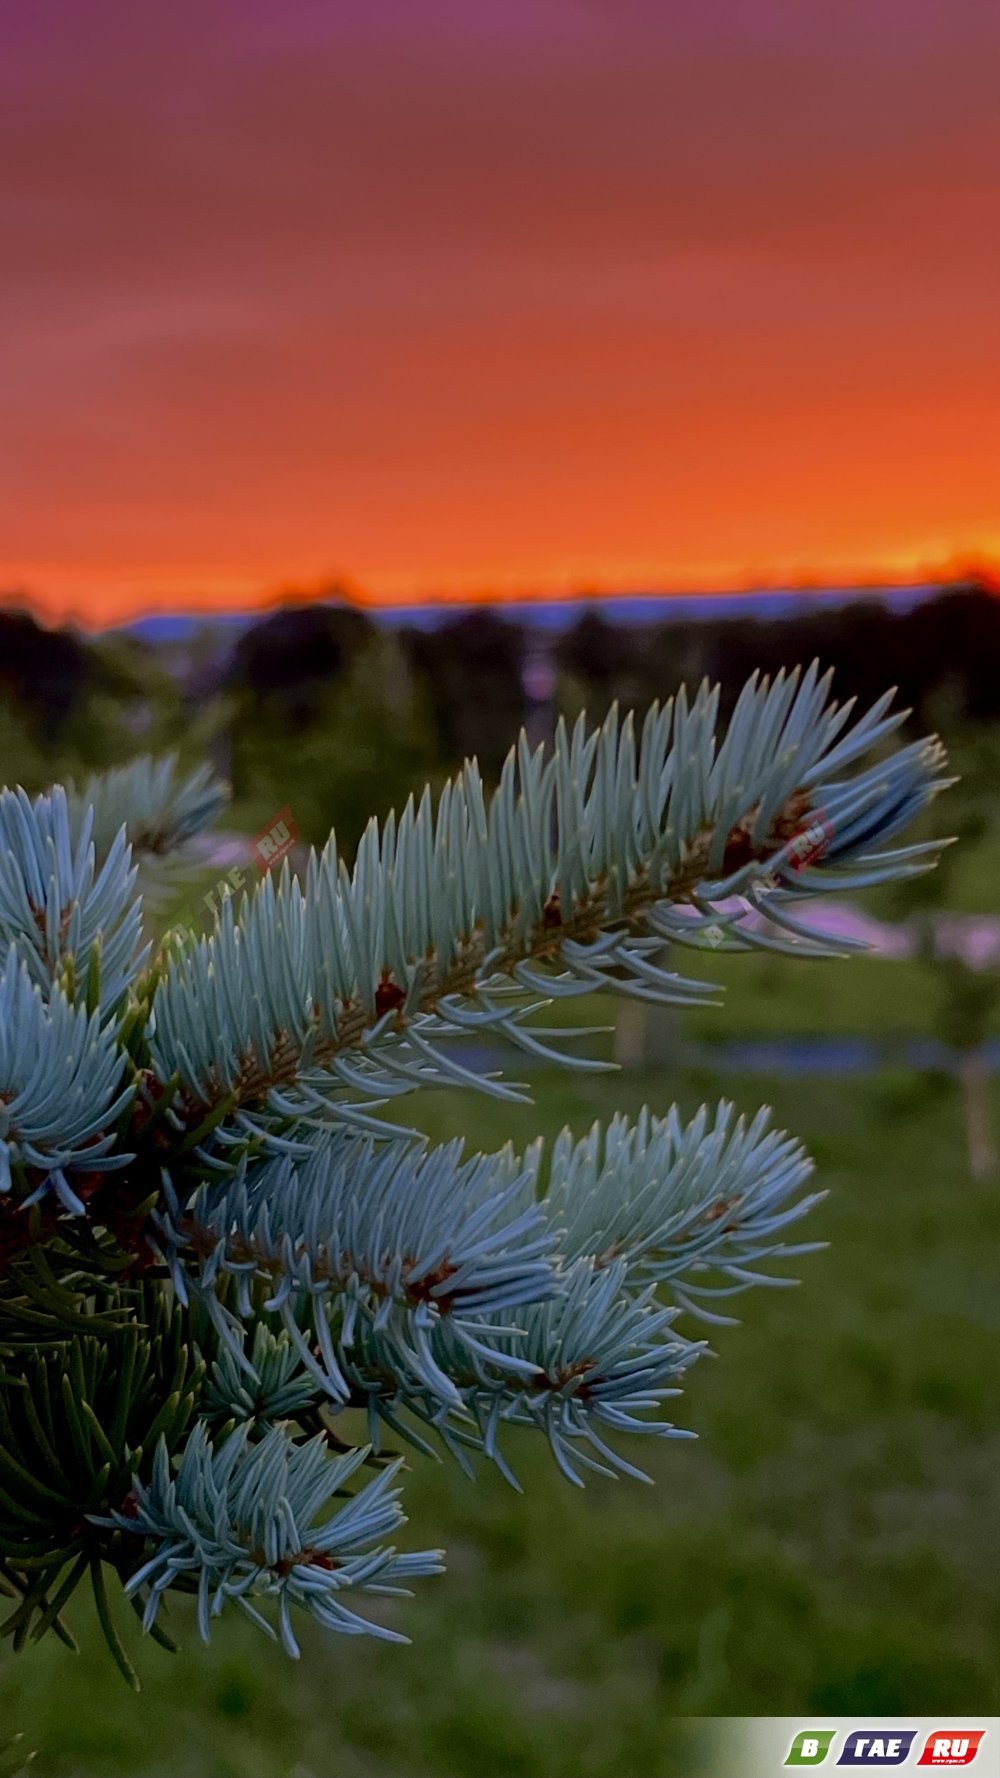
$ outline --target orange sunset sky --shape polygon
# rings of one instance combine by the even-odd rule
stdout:
[[[125,0],[0,0],[0,586],[51,616],[74,614],[95,623],[158,607],[250,604],[279,585],[309,587],[342,576],[376,599],[553,589],[731,585],[789,577],[905,576],[948,558],[1000,555],[1000,7],[983,0],[727,0],[680,6],[665,0],[409,0],[184,0],[156,7]]]

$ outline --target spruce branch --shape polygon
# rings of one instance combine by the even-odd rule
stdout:
[[[216,822],[229,796],[226,788],[207,765],[201,765],[182,777],[176,753],[158,758],[147,755],[106,772],[93,773],[79,785],[67,785],[68,809],[73,832],[81,835],[88,823],[98,858],[103,860],[114,846],[122,828],[136,862],[148,857],[163,860],[182,851]]]
[[[175,1470],[164,1443],[158,1449],[149,1485],[137,1484],[129,1512],[114,1514],[112,1520],[124,1534],[145,1539],[153,1551],[125,1584],[129,1596],[145,1596],[143,1626],[153,1626],[167,1589],[187,1586],[197,1593],[199,1632],[208,1642],[212,1621],[231,1601],[271,1636],[276,1632],[257,1602],[276,1602],[281,1642],[291,1657],[300,1655],[291,1617],[292,1607],[308,1611],[323,1627],[395,1641],[408,1640],[398,1632],[360,1615],[344,1602],[344,1595],[406,1596],[410,1580],[442,1572],[440,1551],[401,1553],[383,1542],[405,1524],[394,1482],[400,1464],[386,1468],[322,1519],[323,1508],[341,1492],[364,1460],[365,1451],[331,1457],[324,1436],[299,1444],[281,1427],[274,1427],[255,1445],[244,1426],[214,1447],[203,1425],[197,1425]]]
[[[22,790],[0,790],[0,946],[5,953],[13,945],[35,984],[48,996],[58,984],[71,999],[111,1017],[137,973],[141,962],[141,907],[136,888],[137,874],[124,833],[119,831],[99,864],[93,842],[89,812],[72,821],[65,790],[56,786],[50,793],[31,798]]]
[[[518,1486],[500,1448],[499,1433],[506,1424],[521,1424],[544,1430],[561,1471],[574,1485],[583,1486],[580,1468],[609,1477],[625,1474],[645,1481],[650,1479],[606,1442],[608,1433],[647,1434],[662,1438],[689,1438],[695,1435],[662,1417],[662,1403],[679,1394],[683,1373],[707,1348],[680,1335],[673,1326],[681,1310],[658,1303],[652,1286],[634,1295],[629,1288],[625,1261],[614,1260],[601,1269],[581,1260],[566,1267],[562,1291],[548,1302],[523,1309],[497,1344],[533,1367],[528,1377],[514,1381],[483,1369],[463,1391],[463,1405],[472,1418],[484,1453]],[[449,1427],[437,1416],[438,1431],[461,1434],[465,1429],[454,1423]]]
[[[132,1088],[125,1080],[125,1058],[117,1046],[113,1030],[102,1024],[98,1012],[74,1005],[54,986],[47,1002],[12,943],[0,979],[0,1203],[17,1179],[21,1213],[51,1190],[69,1213],[82,1216],[85,1206],[69,1178],[125,1167],[132,1157],[126,1152],[111,1153],[116,1143],[115,1122],[131,1101]]]
[[[77,829],[92,815],[93,837],[98,859],[105,857],[115,843],[118,835],[124,833],[137,869],[137,883],[141,896],[145,930],[152,938],[163,926],[162,914],[168,902],[188,882],[207,856],[207,849],[198,843],[216,822],[228,798],[228,789],[205,764],[183,775],[176,754],[161,757],[145,756],[108,772],[93,774],[79,786],[68,786],[70,820]]]
[[[204,1364],[191,1350],[181,1315],[162,1294],[148,1289],[132,1299],[133,1321],[98,1334],[95,1321],[80,1334],[64,1326],[62,1340],[37,1351],[17,1351],[11,1374],[0,1375],[0,1566],[16,1602],[0,1629],[18,1647],[53,1630],[65,1640],[70,1636],[60,1614],[88,1573],[98,1592],[103,1588],[102,1564],[129,1571],[117,1534],[107,1535],[108,1514],[130,1507],[130,1494],[136,1474],[148,1477],[157,1448],[176,1453],[185,1443],[202,1387]]]
[[[600,988],[677,1005],[698,1004],[715,991],[664,966],[664,944],[830,956],[853,948],[813,931],[797,902],[930,869],[938,846],[893,841],[945,783],[936,740],[886,751],[901,718],[884,699],[857,721],[813,669],[745,686],[724,739],[715,738],[718,693],[706,687],[649,712],[639,733],[614,710],[598,732],[560,726],[551,752],[517,743],[490,799],[472,761],[432,805],[429,793],[366,835],[350,871],[331,840],[298,881],[286,867],[238,908],[228,901],[210,938],[163,941],[147,968],[135,854],[154,867],[185,856],[220,804],[215,780],[147,759],[72,793],[0,792],[0,1590],[11,1602],[0,1632],[17,1648],[49,1632],[71,1641],[62,1611],[88,1576],[111,1653],[132,1683],[107,1580],[124,1590],[150,1633],[170,1647],[159,1617],[169,1592],[196,1594],[202,1635],[230,1599],[297,1653],[294,1610],[332,1629],[397,1637],[353,1608],[360,1594],[393,1593],[439,1566],[437,1552],[396,1553],[401,1514],[385,1441],[495,1464],[514,1483],[506,1428],[542,1431],[565,1476],[642,1474],[617,1446],[622,1435],[691,1436],[668,1417],[689,1368],[707,1348],[680,1328],[687,1315],[724,1322],[717,1305],[751,1286],[787,1284],[786,1262],[812,1250],[796,1226],[817,1201],[805,1152],[761,1113],[744,1120],[725,1102],[685,1123],[675,1110],[489,1155],[427,1144],[381,1118],[386,1103],[425,1084],[455,1083],[515,1099],[520,1089],[457,1058],[450,1045],[470,1038],[578,1067],[599,1067],[533,1021],[543,1002]],[[356,1409],[368,1418],[365,1447],[350,1437]]]
[[[626,1261],[630,1283],[666,1286],[671,1299],[705,1320],[722,1320],[705,1306],[711,1297],[738,1294],[753,1284],[780,1284],[789,1281],[755,1269],[764,1261],[794,1257],[816,1250],[816,1243],[786,1243],[783,1233],[822,1200],[823,1192],[799,1195],[813,1168],[809,1157],[796,1139],[770,1127],[770,1109],[763,1106],[751,1120],[736,1116],[733,1104],[722,1100],[711,1119],[706,1106],[685,1126],[673,1106],[662,1120],[644,1108],[635,1123],[617,1115],[605,1131],[598,1123],[580,1142],[565,1130],[555,1142],[545,1206],[552,1223],[560,1228],[567,1258],[589,1258],[597,1268],[620,1256]]]
[[[262,1304],[258,1282],[269,1287],[263,1308],[277,1315],[302,1364],[326,1395],[343,1407],[353,1394],[343,1368],[356,1338],[390,1327],[402,1376],[449,1405],[461,1405],[456,1389],[432,1356],[431,1335],[441,1316],[447,1316],[468,1361],[479,1353],[498,1365],[529,1370],[514,1354],[506,1356],[490,1344],[491,1322],[518,1305],[551,1295],[556,1283],[549,1255],[557,1242],[533,1193],[537,1155],[520,1162],[511,1149],[464,1159],[460,1140],[432,1150],[404,1140],[380,1144],[338,1133],[321,1137],[308,1158],[295,1162],[289,1157],[239,1170],[230,1186],[201,1188],[187,1213],[161,1223],[164,1250],[173,1254],[175,1286],[184,1297],[194,1285],[232,1357],[253,1375],[257,1369],[243,1354],[243,1330]],[[310,1326],[319,1346],[313,1350],[302,1325]],[[227,1293],[216,1289],[225,1279],[233,1286]]]
[[[268,878],[238,912],[228,902],[213,934],[170,957],[155,995],[152,1057],[161,1079],[179,1076],[192,1119],[225,1100],[235,1130],[274,1132],[303,1118],[335,1116],[364,1127],[385,1099],[423,1084],[465,1084],[506,1097],[519,1096],[508,1083],[473,1072],[451,1055],[445,1039],[494,1035],[551,1060],[569,1059],[524,1022],[547,998],[605,987],[644,999],[689,1006],[712,997],[713,987],[662,968],[662,940],[711,950],[713,937],[737,949],[768,944],[800,955],[829,956],[847,948],[794,920],[788,905],[802,898],[930,869],[937,845],[885,846],[941,787],[942,750],[936,739],[912,745],[851,775],[843,775],[898,727],[906,713],[889,714],[890,695],[854,724],[813,668],[744,687],[725,740],[715,741],[718,688],[651,709],[637,741],[632,721],[612,711],[600,732],[560,725],[551,754],[530,751],[522,735],[488,804],[474,761],[444,789],[435,812],[429,795],[365,834],[352,872],[339,859],[335,838],[310,861],[304,886],[285,869],[278,886]],[[823,834],[822,856],[803,863],[800,840],[813,827]],[[776,938],[747,923],[749,898],[781,930]]]
[[[540,1141],[520,1157],[510,1148],[465,1159],[461,1141],[434,1149],[402,1139],[380,1143],[343,1133],[315,1133],[305,1156],[240,1167],[232,1184],[200,1187],[186,1213],[160,1219],[160,1237],[180,1296],[198,1300],[219,1335],[233,1413],[250,1418],[244,1403],[265,1404],[301,1366],[294,1388],[321,1392],[334,1413],[353,1405],[368,1409],[371,1443],[380,1448],[383,1424],[407,1436],[401,1415],[412,1414],[432,1427],[453,1450],[471,1442],[503,1466],[496,1433],[510,1421],[543,1426],[564,1469],[571,1440],[594,1444],[598,1423],[622,1431],[641,1402],[653,1407],[702,1349],[672,1330],[681,1309],[721,1322],[707,1303],[759,1284],[788,1283],[760,1266],[809,1253],[816,1243],[786,1243],[784,1234],[823,1194],[801,1194],[813,1166],[798,1142],[771,1127],[766,1107],[748,1122],[723,1100],[711,1119],[705,1106],[685,1125],[674,1108],[661,1120],[644,1110],[634,1124],[622,1117],[576,1141],[564,1130],[548,1158]],[[271,1322],[282,1331],[283,1349],[260,1331]]]
[[[263,1320],[255,1322],[248,1365],[242,1348],[229,1340],[223,1341],[210,1373],[202,1404],[203,1415],[214,1422],[253,1422],[258,1429],[266,1429],[278,1421],[299,1419],[315,1406],[320,1390],[315,1376],[303,1367],[298,1347],[284,1329],[274,1334]]]

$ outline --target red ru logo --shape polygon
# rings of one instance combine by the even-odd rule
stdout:
[[[263,831],[256,835],[250,845],[250,850],[262,874],[285,857],[299,837],[299,831],[290,810],[290,806],[285,805]]]
[[[821,809],[813,817],[808,826],[800,830],[791,840],[788,850],[788,862],[792,870],[797,872],[821,857],[828,849],[833,837],[833,826]]]
[[[975,1759],[984,1730],[936,1731],[929,1736],[918,1764],[938,1767],[969,1765]]]

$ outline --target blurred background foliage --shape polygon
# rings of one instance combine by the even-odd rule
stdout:
[[[332,824],[349,856],[369,813],[383,814],[473,751],[493,775],[522,720],[541,739],[558,709],[600,716],[614,697],[638,709],[709,672],[732,694],[749,672],[819,658],[835,666],[837,695],[871,700],[895,680],[917,731],[941,731],[961,777],[935,818],[962,838],[935,877],[867,899],[866,912],[911,933],[910,955],[800,966],[785,957],[712,958],[705,972],[726,983],[721,1009],[626,1021],[605,1043],[625,1066],[619,1078],[531,1073],[534,1108],[429,1094],[418,1112],[435,1137],[469,1129],[482,1147],[676,1099],[686,1112],[724,1092],[749,1110],[764,1100],[811,1148],[830,1196],[812,1220],[830,1250],[804,1260],[801,1289],[754,1293],[742,1326],[713,1336],[723,1362],[699,1366],[677,1413],[700,1441],[644,1452],[657,1486],[596,1482],[578,1495],[529,1442],[518,1452],[523,1499],[487,1469],[473,1487],[454,1469],[414,1459],[406,1496],[429,1541],[448,1548],[448,1574],[389,1615],[414,1637],[409,1650],[306,1635],[302,1663],[277,1669],[235,1620],[205,1650],[188,1634],[176,1658],[132,1636],[145,1690],[137,1701],[123,1688],[84,1615],[78,1657],[50,1641],[19,1660],[0,1649],[0,1739],[21,1728],[49,1778],[292,1778],[629,1778],[690,1773],[682,1717],[703,1714],[996,1712],[1000,1561],[996,1160],[1000,995],[994,924],[1000,915],[1000,598],[970,583],[899,614],[872,600],[834,609],[804,601],[787,617],[618,626],[587,610],[565,631],[542,636],[485,609],[426,628],[384,628],[338,601],[284,606],[241,628],[218,624],[153,640],[144,629],[93,637],[43,630],[25,612],[0,613],[0,759],[3,779],[32,789],[154,749],[213,759],[234,785],[231,833],[169,916],[206,919],[200,896],[286,804],[306,841],[322,841]],[[592,1021],[593,1006],[555,1014]]]

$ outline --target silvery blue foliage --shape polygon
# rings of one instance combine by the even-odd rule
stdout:
[[[405,1596],[410,1580],[442,1571],[440,1551],[402,1553],[384,1542],[406,1524],[394,1482],[400,1463],[385,1468],[333,1511],[323,1511],[364,1462],[365,1450],[331,1458],[323,1435],[301,1444],[277,1426],[253,1445],[244,1426],[214,1447],[203,1424],[197,1425],[175,1469],[163,1442],[157,1449],[149,1485],[137,1484],[129,1512],[113,1515],[122,1532],[147,1539],[154,1553],[128,1579],[126,1592],[144,1597],[144,1625],[154,1624],[166,1591],[188,1581],[197,1590],[199,1630],[209,1640],[212,1619],[233,1602],[272,1636],[274,1632],[259,1603],[276,1600],[281,1641],[291,1657],[300,1654],[290,1617],[293,1606],[304,1609],[326,1628],[405,1642],[398,1632],[360,1615],[344,1602],[344,1595]]]
[[[770,1127],[770,1110],[763,1106],[751,1120],[736,1116],[732,1103],[721,1101],[712,1119],[705,1105],[686,1126],[673,1108],[661,1119],[644,1108],[635,1124],[618,1115],[604,1131],[598,1124],[579,1142],[566,1129],[554,1145],[546,1207],[552,1221],[563,1229],[566,1254],[603,1260],[624,1257],[632,1282],[669,1285],[674,1300],[710,1319],[701,1298],[736,1293],[754,1283],[780,1283],[784,1280],[749,1269],[777,1256],[792,1257],[815,1250],[815,1243],[788,1245],[783,1232],[815,1206],[824,1194],[798,1195],[813,1165],[797,1140]]]
[[[182,1260],[193,1246],[201,1257],[194,1278],[226,1336],[234,1326],[214,1295],[220,1273],[233,1279],[237,1331],[253,1315],[253,1287],[263,1281],[269,1288],[264,1307],[279,1314],[305,1368],[334,1401],[345,1404],[353,1392],[342,1367],[357,1339],[391,1328],[397,1364],[411,1379],[446,1403],[461,1405],[455,1386],[434,1360],[430,1336],[444,1314],[470,1357],[476,1352],[514,1370],[524,1367],[516,1354],[493,1349],[488,1324],[520,1304],[541,1300],[556,1288],[550,1255],[556,1241],[533,1194],[536,1157],[522,1165],[511,1149],[463,1160],[460,1140],[431,1150],[406,1140],[383,1142],[346,1135],[325,1138],[300,1162],[288,1157],[240,1169],[226,1189],[208,1184],[197,1195],[183,1229],[163,1227]],[[175,1265],[178,1288],[186,1290],[186,1273]],[[303,1318],[319,1347],[315,1353],[303,1329]]]
[[[705,1347],[687,1340],[673,1329],[680,1310],[658,1303],[652,1286],[634,1296],[626,1288],[627,1265],[619,1259],[599,1268],[583,1259],[567,1266],[560,1295],[518,1313],[503,1340],[535,1371],[514,1386],[481,1373],[465,1390],[465,1405],[475,1419],[485,1453],[505,1468],[497,1439],[503,1425],[517,1423],[538,1427],[546,1433],[559,1466],[570,1481],[582,1486],[581,1468],[608,1476],[618,1473],[649,1479],[605,1441],[608,1433],[644,1433],[662,1437],[692,1437],[662,1416],[662,1402],[679,1394],[679,1380]]]
[[[22,790],[0,790],[0,946],[15,945],[34,982],[47,994],[58,980],[77,998],[82,996],[99,960],[99,1004],[104,1014],[114,1011],[140,966],[141,912],[126,834],[120,831],[98,864],[87,815],[72,822],[65,791],[58,787],[48,794],[31,798]]]
[[[455,1052],[462,1039],[588,1070],[608,1064],[567,1049],[580,1027],[550,1032],[536,1021],[545,1003],[598,988],[670,1005],[700,1005],[716,990],[675,972],[664,950],[766,947],[810,958],[853,948],[812,930],[801,901],[930,869],[937,845],[891,843],[945,783],[937,741],[885,748],[901,719],[884,699],[858,719],[814,668],[746,685],[724,738],[716,737],[718,692],[708,687],[590,732],[583,720],[534,753],[522,736],[490,797],[475,766],[367,832],[349,869],[332,838],[297,879],[286,865],[239,904],[227,899],[210,934],[142,945],[143,894],[150,871],[192,846],[223,800],[212,777],[146,759],[67,794],[0,793],[0,1552],[16,1601],[3,1628],[16,1643],[62,1625],[61,1608],[87,1572],[114,1657],[131,1678],[104,1586],[112,1571],[157,1636],[166,1593],[196,1593],[201,1631],[232,1600],[297,1653],[291,1611],[300,1606],[326,1627],[396,1637],[352,1608],[358,1594],[394,1593],[439,1567],[437,1552],[398,1555],[397,1467],[379,1468],[385,1442],[494,1462],[513,1483],[510,1428],[542,1431],[566,1477],[643,1473],[621,1452],[622,1436],[685,1437],[672,1403],[705,1342],[688,1336],[687,1318],[725,1321],[717,1305],[754,1284],[786,1284],[785,1262],[815,1247],[793,1237],[815,1202],[804,1151],[761,1113],[746,1121],[725,1103],[684,1123],[675,1109],[492,1155],[427,1144],[388,1119],[388,1103],[425,1085],[451,1084],[517,1100],[525,1089]],[[367,1418],[367,1448],[343,1435],[357,1409]]]
[[[229,1340],[223,1342],[209,1374],[203,1401],[204,1413],[215,1420],[254,1421],[258,1427],[296,1418],[315,1404],[319,1392],[315,1376],[303,1368],[298,1348],[283,1329],[275,1335],[263,1321],[256,1324],[246,1363],[242,1348]]]
[[[0,978],[0,1193],[10,1193],[14,1168],[21,1172],[26,1189],[23,1200],[26,1206],[51,1189],[71,1214],[82,1214],[85,1207],[66,1176],[124,1167],[130,1159],[128,1152],[111,1154],[116,1142],[115,1122],[132,1098],[132,1087],[125,1083],[126,1064],[112,1031],[101,1024],[99,1015],[69,1002],[57,987],[46,1000],[12,944]]]
[[[731,947],[769,946],[808,955],[836,955],[839,941],[812,933],[787,910],[803,896],[871,884],[930,868],[937,850],[931,843],[887,850],[884,845],[941,788],[942,751],[936,741],[912,745],[858,773],[856,760],[900,725],[886,698],[851,725],[851,705],[836,706],[815,667],[744,688],[724,741],[716,742],[718,688],[650,708],[640,735],[614,708],[599,731],[559,726],[552,751],[513,748],[491,802],[473,762],[445,787],[435,811],[429,795],[365,833],[352,871],[340,858],[334,838],[310,861],[304,885],[285,870],[277,887],[270,878],[237,910],[227,903],[214,933],[174,957],[156,996],[153,1053],[161,1075],[178,1074],[192,1100],[208,1106],[231,1094],[248,1129],[330,1112],[364,1125],[379,1102],[422,1084],[450,1082],[513,1098],[515,1089],[456,1060],[446,1040],[493,1033],[536,1055],[569,1062],[565,1047],[524,1022],[543,999],[605,987],[642,999],[687,1006],[712,997],[711,985],[681,977],[661,964],[662,939],[703,948],[709,933]],[[749,894],[778,932],[766,933],[721,904]],[[825,850],[810,864],[798,849],[810,823],[820,823]]]
[[[67,794],[71,826],[81,835],[88,823],[99,858],[107,855],[123,828],[135,857],[148,853],[162,858],[173,855],[208,829],[225,809],[226,790],[207,765],[201,765],[185,777],[180,776],[176,753],[158,759],[147,755],[104,773],[91,774],[81,785],[68,787]]]
[[[433,1426],[447,1444],[475,1444],[503,1464],[496,1434],[512,1420],[546,1429],[563,1468],[572,1439],[592,1442],[595,1421],[609,1429],[672,1430],[668,1424],[629,1420],[640,1396],[649,1408],[702,1350],[670,1330],[680,1307],[719,1322],[705,1302],[761,1284],[788,1282],[758,1269],[763,1261],[811,1252],[816,1243],[787,1244],[783,1232],[815,1205],[820,1194],[801,1195],[812,1165],[798,1142],[771,1128],[766,1107],[748,1122],[723,1101],[711,1119],[705,1107],[686,1125],[674,1109],[662,1120],[644,1110],[634,1124],[621,1116],[578,1141],[564,1130],[549,1157],[538,1142],[521,1158],[510,1149],[464,1159],[461,1142],[434,1150],[400,1139],[380,1144],[354,1135],[324,1136],[306,1158],[241,1164],[232,1185],[202,1187],[183,1222],[161,1224],[181,1293],[195,1287],[220,1330],[229,1365],[245,1375],[242,1390],[249,1399],[263,1383],[256,1356],[245,1354],[243,1330],[258,1309],[280,1319],[289,1350],[335,1408],[363,1400],[369,1409],[372,1443],[380,1446],[383,1420],[396,1432],[407,1411]],[[575,1367],[610,1354],[600,1387]],[[675,1307],[665,1311],[649,1287],[668,1285]],[[231,1279],[226,1308],[215,1293],[222,1278]]]
[[[438,1365],[454,1379],[462,1400],[458,1412],[429,1390],[391,1381],[400,1369],[390,1328],[370,1337],[348,1368],[357,1396],[367,1396],[372,1448],[380,1450],[386,1428],[425,1451],[433,1450],[412,1423],[416,1419],[435,1434],[470,1476],[475,1471],[470,1457],[479,1452],[492,1461],[515,1488],[520,1487],[503,1445],[503,1432],[511,1425],[530,1426],[545,1433],[561,1471],[576,1485],[583,1485],[580,1470],[650,1479],[606,1441],[609,1434],[646,1434],[661,1438],[689,1438],[695,1434],[674,1425],[662,1412],[663,1403],[678,1394],[682,1375],[707,1347],[682,1335],[674,1325],[681,1310],[657,1301],[652,1285],[638,1292],[629,1288],[626,1264],[618,1259],[598,1268],[582,1259],[565,1267],[558,1291],[545,1301],[513,1312],[504,1329],[493,1329],[494,1362],[473,1359],[456,1343],[453,1326],[443,1319],[434,1332],[433,1348]],[[510,1372],[504,1360],[518,1359],[518,1372]]]
[[[70,785],[67,790],[70,820],[74,832],[82,832],[85,822],[92,822],[92,836],[99,862],[113,849],[120,834],[126,835],[137,870],[137,887],[141,895],[145,931],[154,937],[162,933],[162,910],[207,859],[208,847],[201,842],[206,829],[215,822],[225,805],[226,789],[205,764],[183,777],[175,754],[161,758],[145,756],[106,773],[90,775],[81,785]]]

